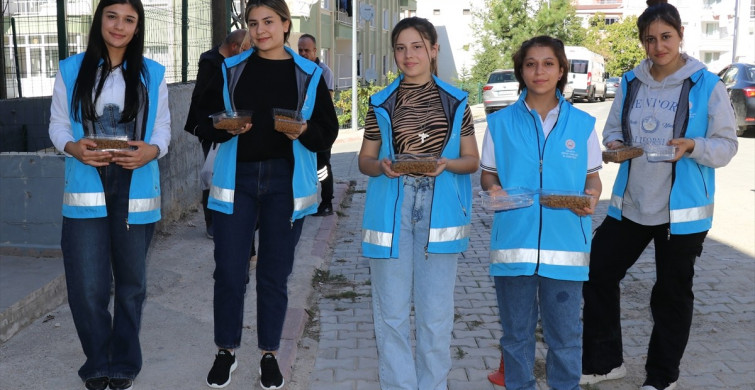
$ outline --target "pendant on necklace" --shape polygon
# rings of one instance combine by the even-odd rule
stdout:
[[[421,140],[421,144],[423,144],[425,140],[425,139],[429,137],[429,135],[423,131],[423,132],[417,135]]]
[[[648,132],[652,132],[656,130],[658,126],[658,122],[659,123],[657,119],[651,116],[648,116],[642,119],[642,129]]]

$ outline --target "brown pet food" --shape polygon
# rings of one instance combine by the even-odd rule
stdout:
[[[251,116],[239,116],[237,117],[225,118],[218,121],[218,122],[214,123],[214,127],[221,130],[237,130],[245,126],[246,124],[251,123]]]
[[[564,195],[541,195],[540,200],[541,205],[552,208],[560,208],[581,209],[586,207],[590,207],[590,196]]]
[[[391,163],[391,168],[394,172],[401,173],[429,173],[434,172],[437,166],[436,161],[395,161]]]
[[[274,126],[275,130],[283,133],[292,134],[299,134],[301,131],[302,123],[298,121],[294,118],[283,115],[275,115],[275,122]]]
[[[603,161],[608,162],[622,162],[626,160],[638,157],[643,155],[644,151],[641,147],[631,146],[626,146],[619,149],[609,150],[603,150],[602,155]]]
[[[129,146],[126,140],[111,139],[103,138],[89,138],[98,145],[94,148],[90,148],[90,150],[105,150],[126,149],[130,149],[130,144]]]

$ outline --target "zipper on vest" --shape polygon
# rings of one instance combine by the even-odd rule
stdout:
[[[671,236],[670,229],[670,225],[667,229],[667,241],[670,241]]]
[[[430,179],[433,181],[433,190],[431,195],[431,199],[429,215],[430,215],[428,223],[428,234],[426,244],[424,248],[425,256],[425,260],[429,260],[429,254],[428,249],[432,226],[432,214],[434,198],[435,188],[435,179],[434,177]]]
[[[130,230],[130,226],[128,220],[128,218],[125,218],[124,221],[125,221],[126,231],[129,231]]]

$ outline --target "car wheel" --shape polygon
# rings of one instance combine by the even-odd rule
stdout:
[[[595,98],[594,94],[595,94],[594,90],[591,90],[588,94],[587,100],[590,104],[591,103],[595,102]]]
[[[744,125],[742,126],[738,126],[736,130],[736,135],[739,136],[743,136],[747,130],[748,128],[748,126]]]

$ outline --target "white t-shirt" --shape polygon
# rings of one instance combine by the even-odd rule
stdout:
[[[588,174],[596,172],[602,169],[602,151],[594,127],[588,139],[588,163],[586,168]],[[488,128],[486,128],[483,144],[480,165],[481,169],[493,173],[497,173],[495,158],[495,147]],[[560,108],[557,104],[553,109],[548,112],[543,122],[540,115],[535,115],[540,122],[546,138],[557,122]],[[530,109],[525,102],[528,110]]]

